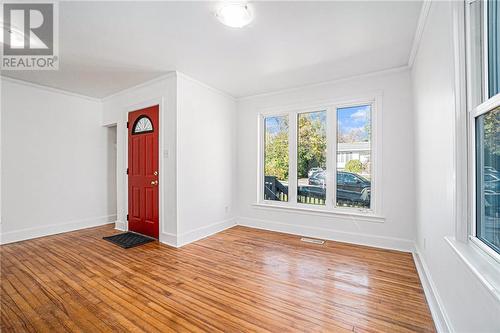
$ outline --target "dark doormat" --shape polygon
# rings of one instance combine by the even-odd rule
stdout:
[[[126,249],[137,246],[145,244],[156,240],[156,239],[139,234],[132,232],[123,233],[111,236],[103,237],[103,239],[113,243],[121,247]]]

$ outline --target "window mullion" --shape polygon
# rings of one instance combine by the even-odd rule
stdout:
[[[289,173],[288,200],[290,205],[297,206],[297,116],[298,116],[296,112],[291,112],[289,115]]]
[[[336,186],[337,164],[337,122],[336,107],[331,107],[328,111],[328,125],[329,127],[328,132],[327,143],[328,149],[327,162],[328,164],[327,169],[329,173],[327,188],[327,197],[328,203],[331,208],[336,208]]]
[[[381,170],[380,164],[381,160],[379,157],[380,152],[379,149],[382,146],[378,144],[381,139],[381,135],[378,133],[382,133],[378,127],[382,125],[379,121],[379,108],[381,102],[379,98],[371,103],[371,123],[370,148],[371,170],[371,198],[370,209],[376,213],[378,213],[381,211],[380,202],[381,197],[378,191],[379,177],[379,170]]]
[[[265,122],[266,116],[262,115],[259,120],[259,128],[260,132],[259,139],[259,180],[258,189],[259,193],[258,198],[262,203],[265,199],[264,191],[265,185],[264,186],[265,180],[265,139],[266,131]]]

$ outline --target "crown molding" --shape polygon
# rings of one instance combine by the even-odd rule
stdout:
[[[408,63],[408,67],[410,68],[413,66],[423,35],[424,30],[429,12],[431,6],[432,0],[425,0],[422,5],[417,25],[410,53]]]
[[[193,78],[181,72],[178,71],[176,72],[178,77],[181,77],[196,84],[208,89],[214,92],[232,100],[233,101],[237,101],[238,98],[224,91],[218,89],[203,82]]]
[[[101,99],[101,102],[105,102],[113,98],[126,93],[149,85],[154,84],[168,78],[172,77],[177,76],[178,72],[174,71],[172,71],[165,74],[164,74],[152,79],[138,84],[121,90],[106,96]]]
[[[23,80],[17,79],[3,75],[0,75],[0,79],[3,81],[36,88],[55,93],[63,94],[69,96],[85,99],[90,101],[102,103],[114,97],[136,89],[153,84],[160,81],[173,76],[177,76],[177,72],[173,71],[155,78],[145,82],[124,89],[114,93],[106,96],[102,98],[98,98],[69,91],[67,90],[52,87]]]
[[[242,101],[256,98],[267,97],[280,94],[293,92],[298,90],[310,88],[318,87],[331,84],[335,84],[343,82],[377,76],[388,75],[390,74],[402,72],[410,69],[410,67],[406,65],[402,66],[377,71],[356,75],[343,77],[336,79],[309,84],[294,87],[270,92],[262,93],[240,97],[235,99],[238,101]]]
[[[12,78],[4,75],[0,75],[1,82],[3,81],[26,86],[43,90],[54,93],[56,93],[79,98],[84,99],[95,102],[101,102],[101,99],[69,91],[57,88],[52,87],[31,82],[23,80],[17,79]]]

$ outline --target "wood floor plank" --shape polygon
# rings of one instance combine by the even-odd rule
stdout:
[[[298,236],[242,227],[235,227],[178,249],[155,242],[125,250],[101,239],[117,232],[109,225],[0,246],[1,292],[0,327],[2,332],[273,332],[436,332],[411,254],[329,241],[322,245],[303,243]]]

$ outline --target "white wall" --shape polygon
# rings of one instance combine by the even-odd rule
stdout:
[[[234,212],[236,190],[235,181],[235,170],[236,162],[234,138],[235,134],[236,104],[233,98],[179,73],[177,79],[178,106],[177,131],[177,150],[178,154],[177,161],[178,197],[179,245],[183,244],[234,225]]]
[[[108,204],[107,153],[107,133],[106,128],[101,127],[101,103],[97,101],[17,82],[2,78],[1,104],[2,182],[1,187],[2,197],[2,243],[9,242],[108,223],[115,220],[114,208]]]
[[[452,18],[452,5],[448,2],[432,2],[422,39],[412,72],[412,78],[415,108],[414,116],[415,124],[415,150],[417,245],[420,258],[425,264],[428,276],[435,288],[438,300],[441,304],[445,316],[455,332],[498,332],[500,328],[500,305],[458,257],[445,240],[444,236],[453,236],[455,231],[454,212],[454,176],[455,172],[454,155],[454,140],[453,136],[455,107]]]
[[[177,134],[177,106],[176,73],[172,73],[165,76],[126,90],[103,99],[102,126],[116,125],[117,129],[117,215],[116,228],[123,230],[128,230],[126,218],[128,210],[127,181],[126,169],[128,164],[127,155],[128,140],[126,124],[128,117],[128,112],[155,105],[160,105],[160,138],[159,179],[160,187],[160,241],[176,246],[177,228],[177,180],[176,176],[177,164],[176,160]]]
[[[104,99],[103,106],[103,125],[117,124],[117,152],[118,158],[117,173],[118,211],[117,228],[127,230],[127,177],[125,171],[127,167],[127,135],[126,124],[128,112],[160,103],[160,241],[175,246],[179,246],[219,231],[234,224],[234,172],[235,168],[234,145],[235,102],[232,98],[183,74],[176,72]]]
[[[239,224],[311,236],[411,251],[413,247],[415,235],[414,205],[413,148],[413,134],[410,77],[407,68],[387,72],[318,85],[277,93],[246,98],[238,101],[237,137],[238,156],[237,179]],[[355,217],[341,217],[310,215],[299,212],[287,212],[275,209],[264,209],[251,205],[256,202],[257,177],[257,157],[258,141],[257,121],[258,113],[264,109],[285,107],[292,105],[304,105],[382,93],[381,115],[382,129],[379,134],[382,148],[380,182],[379,197],[382,201],[381,215],[385,217],[385,223],[368,222]]]

